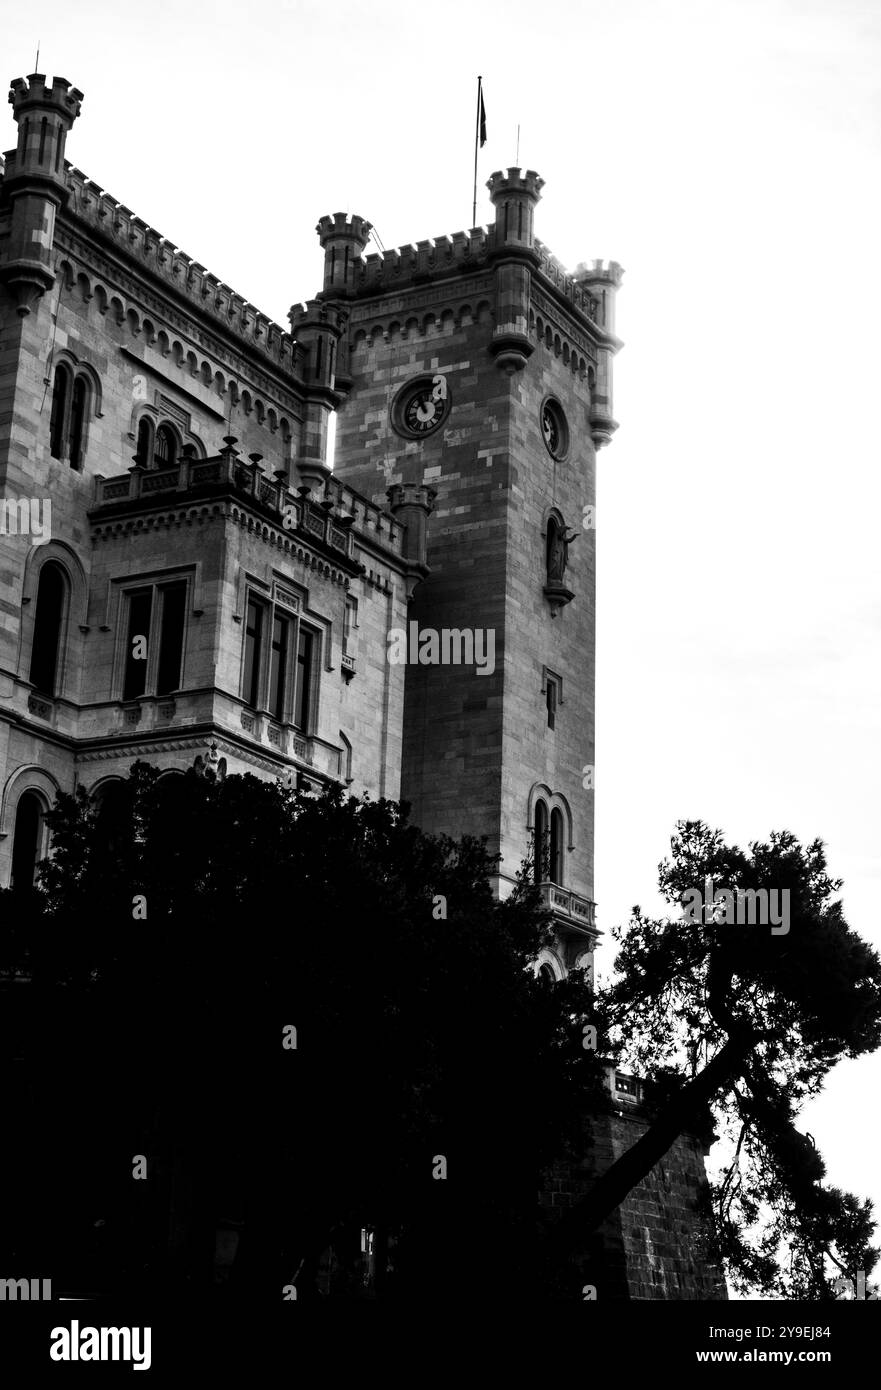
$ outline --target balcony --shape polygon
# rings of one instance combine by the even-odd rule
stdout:
[[[243,460],[233,448],[234,440],[228,436],[226,450],[207,460],[184,455],[174,467],[151,471],[137,463],[123,476],[108,478],[97,475],[95,479],[95,502],[90,515],[96,521],[108,516],[205,496],[231,495],[295,534],[355,564],[353,545],[353,517],[335,514],[335,505],[331,500],[315,501],[304,486],[295,492],[287,486],[288,473],[279,469],[269,478],[260,470],[260,455],[250,455],[250,462]]]
[[[596,936],[600,934],[596,927],[596,904],[574,892],[546,880],[538,885],[542,900],[546,908],[552,911],[558,924],[570,931],[576,931],[587,936]]]

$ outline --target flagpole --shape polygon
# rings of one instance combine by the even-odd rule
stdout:
[[[471,226],[474,227],[476,223],[476,200],[477,178],[478,152],[480,129],[480,115],[482,88],[482,77],[478,76],[478,87],[475,130],[474,171],[472,218]]]

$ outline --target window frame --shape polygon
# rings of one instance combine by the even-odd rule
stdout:
[[[560,675],[546,666],[542,666],[542,672],[541,693],[544,697],[545,710],[548,716],[547,727],[554,732],[556,718],[564,702],[563,695],[563,681]],[[554,687],[556,692],[555,701],[555,707],[552,713],[548,696],[550,686]]]
[[[321,634],[319,629],[304,621],[301,614],[279,598],[278,591],[266,592],[249,584],[245,593],[243,621],[244,628],[240,667],[239,697],[248,710],[268,718],[275,724],[288,726],[308,736],[316,726],[320,678]],[[299,688],[299,650],[301,637],[306,633],[312,640],[305,725],[296,722]],[[283,691],[280,714],[278,703],[271,704],[272,694],[273,653],[275,626],[280,620],[286,629],[286,642],[282,665]],[[249,616],[252,606],[261,613],[260,649],[256,661],[250,664],[251,681],[248,689],[250,623]],[[251,697],[256,682],[256,698]]]
[[[151,578],[129,579],[119,585],[119,600],[117,652],[118,656],[114,689],[116,700],[126,704],[145,699],[170,699],[185,688],[186,662],[191,611],[193,604],[193,571],[181,573],[168,573]],[[164,625],[166,591],[176,585],[184,585],[178,684],[173,690],[161,693],[158,689]],[[126,675],[129,664],[131,598],[149,591],[150,597],[150,616],[144,677],[144,688],[140,693],[126,695]]]
[[[267,693],[267,711],[277,723],[284,723],[291,699],[290,681],[292,636],[298,636],[294,615],[281,611],[279,605],[273,605],[270,626],[267,633],[269,653]],[[283,635],[280,644],[276,644],[276,629],[278,625]],[[276,651],[280,652],[280,660],[276,662]]]
[[[295,642],[296,664],[293,693],[294,698],[291,713],[291,723],[301,734],[308,735],[317,723],[317,702],[321,653],[320,640],[320,633],[309,625],[298,621]],[[300,702],[300,644],[303,637],[307,637],[310,643],[307,673],[305,679],[307,686],[305,697],[305,717],[301,722],[297,720]]]
[[[97,410],[100,397],[100,384],[91,368],[79,366],[66,356],[55,363],[53,378],[53,398],[49,422],[49,456],[61,463],[67,462],[72,471],[83,473],[88,449],[90,422]],[[65,382],[63,397],[58,399],[57,388],[59,377]]]

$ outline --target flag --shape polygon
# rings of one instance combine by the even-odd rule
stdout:
[[[486,115],[484,101],[481,87],[479,90],[479,143],[481,149],[486,142]]]

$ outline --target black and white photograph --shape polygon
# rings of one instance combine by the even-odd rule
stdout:
[[[145,1373],[170,1386],[207,1341],[219,1369],[245,1348],[251,1385],[325,1383],[352,1330],[391,1339],[416,1320],[448,1351],[465,1329],[475,1354],[521,1345],[596,1373],[717,1375],[714,1365],[821,1364],[839,1381],[870,1362],[881,1296],[881,565],[877,323],[881,317],[881,7],[866,0],[573,0],[481,6],[269,0],[29,7],[5,0],[0,207],[0,1375],[11,1387]],[[430,1384],[424,1344],[400,1383]]]

